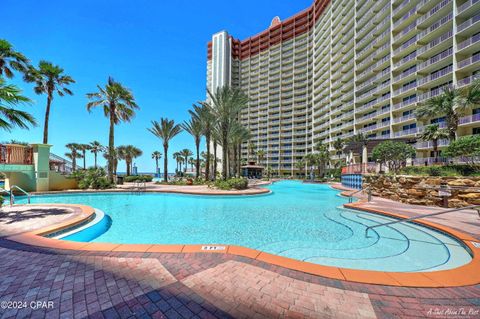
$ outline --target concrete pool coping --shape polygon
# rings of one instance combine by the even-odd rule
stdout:
[[[92,207],[83,205],[57,204],[55,206],[75,207],[81,210],[80,214],[66,221],[46,227],[6,237],[9,240],[28,245],[52,249],[100,252],[158,253],[220,253],[240,256],[297,271],[328,278],[360,283],[406,287],[420,287],[425,288],[454,287],[480,284],[480,248],[473,245],[477,240],[471,236],[443,225],[422,220],[417,223],[450,235],[469,248],[472,254],[472,260],[467,264],[453,269],[437,271],[408,273],[409,272],[388,272],[351,269],[315,264],[272,254],[241,246],[217,244],[192,245],[128,244],[75,242],[43,237],[43,236],[77,226],[92,218],[95,211]],[[402,219],[407,216],[382,210],[362,207],[362,201],[350,204],[344,204],[346,208]],[[211,246],[220,246],[216,248]]]

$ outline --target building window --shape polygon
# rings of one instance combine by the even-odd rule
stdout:
[[[473,135],[477,135],[480,134],[480,127],[477,127],[472,129],[472,133]]]

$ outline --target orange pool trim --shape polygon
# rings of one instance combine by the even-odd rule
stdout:
[[[37,230],[7,237],[10,240],[29,245],[52,249],[58,249],[82,251],[117,252],[158,253],[225,253],[249,258],[286,268],[328,278],[368,284],[374,284],[407,287],[427,287],[431,288],[444,287],[454,287],[480,284],[480,248],[475,247],[471,242],[477,240],[473,237],[445,226],[425,221],[418,221],[418,223],[440,230],[453,236],[470,248],[473,254],[471,262],[458,268],[447,270],[428,272],[407,273],[401,272],[389,272],[349,269],[315,264],[268,253],[240,246],[216,244],[200,245],[176,245],[142,244],[87,243],[67,241],[43,237],[43,235],[59,231],[86,221],[94,215],[94,208],[86,206],[61,204],[56,206],[78,207],[82,213],[67,221]],[[397,218],[405,218],[406,216],[369,208],[362,207],[362,201],[350,204],[344,204],[347,208],[385,215]],[[202,250],[202,246],[223,246],[224,250]]]

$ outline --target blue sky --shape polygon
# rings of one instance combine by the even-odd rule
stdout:
[[[9,41],[35,64],[43,58],[61,66],[78,82],[70,87],[76,93],[70,97],[54,97],[50,122],[49,143],[53,145],[52,152],[62,156],[66,152],[64,145],[71,142],[86,143],[97,140],[106,145],[108,141],[108,122],[100,109],[89,114],[86,110],[86,93],[96,91],[96,84],[104,85],[110,75],[132,90],[140,108],[134,121],[116,126],[116,145],[133,144],[143,150],[144,155],[136,161],[139,171],[154,171],[154,163],[151,159],[151,152],[158,149],[163,152],[160,141],[146,130],[151,121],[166,117],[182,122],[188,118],[188,110],[194,102],[205,98],[206,74],[206,45],[213,33],[224,29],[237,38],[244,39],[267,28],[274,16],[278,15],[282,20],[309,6],[312,0],[280,1],[276,0],[210,1],[84,0],[80,1],[66,0],[2,0],[3,11],[0,37]],[[41,142],[42,136],[46,97],[35,95],[30,84],[23,83],[19,74],[12,82],[23,88],[25,94],[36,102],[27,108],[38,120],[39,126],[29,130],[16,130],[9,132],[0,131],[0,141],[15,139],[31,142]],[[185,148],[194,149],[193,138],[185,132],[172,141],[169,151],[169,170],[173,171],[175,164],[171,157],[172,152]],[[93,156],[87,156],[87,165],[93,165]],[[124,171],[124,164],[120,163],[119,170]]]

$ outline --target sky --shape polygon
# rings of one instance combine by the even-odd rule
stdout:
[[[104,145],[108,145],[108,121],[100,108],[90,113],[86,110],[86,93],[95,92],[98,85],[104,86],[109,75],[131,90],[140,108],[131,123],[123,123],[115,127],[115,146],[130,144],[137,146],[144,152],[135,162],[140,172],[153,172],[156,168],[150,154],[157,149],[163,152],[161,141],[146,130],[153,120],[167,117],[180,123],[189,118],[188,111],[194,103],[205,98],[206,84],[206,47],[213,34],[224,29],[236,38],[245,39],[266,29],[275,15],[283,20],[308,7],[312,0],[221,0],[190,1],[118,0],[51,0],[47,1],[29,0],[2,0],[2,18],[0,37],[12,43],[15,49],[25,54],[35,66],[41,60],[47,60],[64,68],[66,74],[72,76],[77,82],[69,87],[74,92],[73,96],[55,97],[51,108],[49,139],[53,153],[64,157],[66,143],[88,143],[97,139]],[[33,105],[21,107],[35,115],[39,125],[29,130],[0,131],[0,142],[12,139],[33,143],[42,141],[46,96],[33,93],[32,85],[22,81],[19,74],[10,82],[22,88],[24,94],[34,100]],[[169,172],[174,171],[176,165],[171,156],[176,151],[186,148],[195,149],[193,138],[185,132],[171,140],[169,151]],[[87,155],[87,165],[93,165],[93,155]],[[125,170],[123,161],[119,166],[119,171]],[[100,164],[105,164],[102,157]]]

